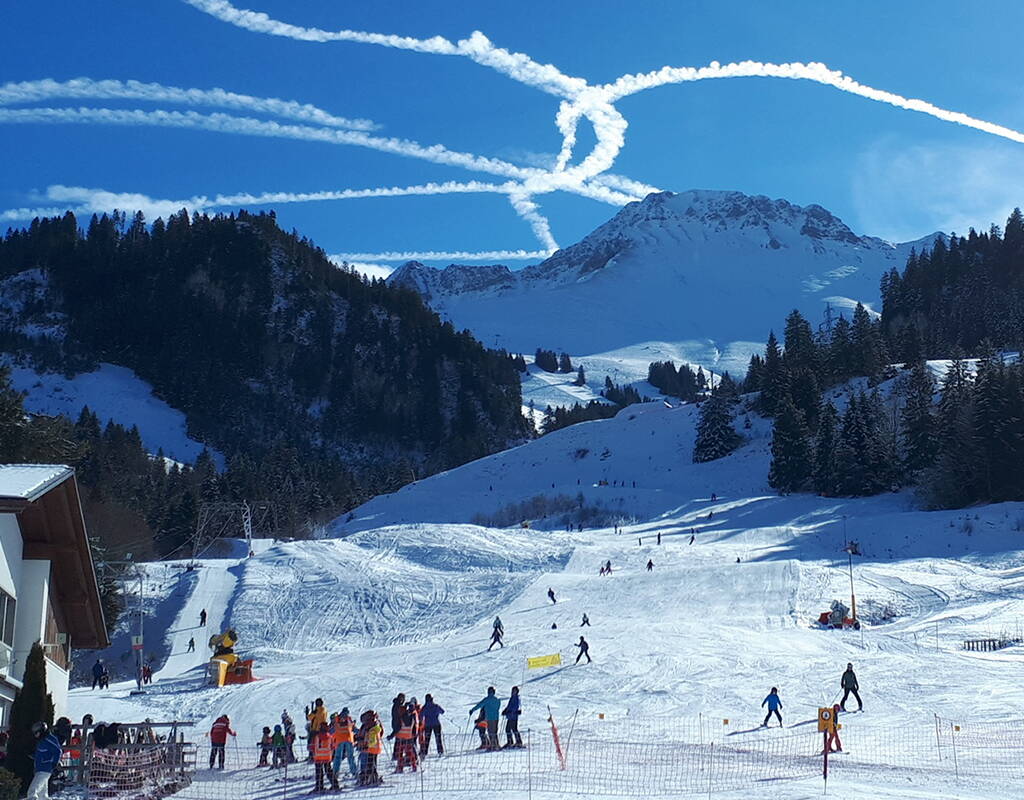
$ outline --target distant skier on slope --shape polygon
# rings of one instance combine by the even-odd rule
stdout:
[[[207,619],[207,613],[204,607],[200,613],[200,627],[205,627]]]
[[[581,634],[579,643],[575,645],[580,651],[577,656],[575,663],[578,664],[583,656],[585,655],[587,659],[587,663],[591,663],[592,659],[589,655],[589,645]]]
[[[496,616],[493,624],[493,628],[498,631],[500,631],[503,636],[503,632],[504,634],[503,624],[499,616]]]
[[[502,630],[497,627],[493,629],[490,643],[487,649],[489,651],[497,644],[500,648],[504,647],[502,639]]]
[[[646,566],[647,571],[650,572],[654,569],[654,565],[653,561],[649,559]]]
[[[583,613],[582,618],[581,627],[586,626],[591,626],[591,624],[588,615],[585,613]]]
[[[549,587],[547,594],[548,597],[553,604],[557,603],[553,589]]]
[[[780,712],[782,706],[782,702],[779,696],[777,687],[772,687],[770,693],[762,702],[761,707],[767,706],[768,710],[761,727],[768,727],[770,719],[773,713],[778,720],[780,727],[783,727],[783,722]]]
[[[846,670],[843,674],[841,680],[841,688],[845,691],[840,706],[840,710],[846,711],[845,704],[851,692],[858,702],[858,711],[863,711],[863,705],[859,693],[859,684],[856,676],[854,672],[852,663],[848,663]]]

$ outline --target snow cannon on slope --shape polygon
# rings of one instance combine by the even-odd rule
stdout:
[[[819,625],[826,628],[833,629],[851,628],[856,629],[860,629],[860,623],[848,616],[850,609],[845,604],[838,600],[833,600],[830,606],[830,611],[822,612],[819,616],[817,621]]]
[[[252,672],[253,659],[242,660],[234,651],[234,646],[238,640],[238,634],[232,627],[223,633],[212,636],[209,641],[209,646],[213,653],[207,667],[207,681],[209,685],[223,686],[230,684],[242,684],[252,682],[254,678]]]

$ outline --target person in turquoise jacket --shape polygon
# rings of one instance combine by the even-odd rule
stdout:
[[[770,694],[762,701],[762,708],[767,704],[768,712],[761,726],[766,728],[773,713],[774,713],[779,722],[779,726],[783,727],[783,722],[780,711],[783,706],[776,687],[772,687]]]
[[[498,750],[498,725],[500,714],[501,698],[496,697],[496,691],[494,687],[488,687],[487,696],[471,708],[469,712],[470,716],[479,709],[483,712],[487,727],[487,749]]]

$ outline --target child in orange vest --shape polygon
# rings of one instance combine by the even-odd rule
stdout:
[[[325,777],[330,781],[331,788],[335,790],[339,789],[331,764],[333,757],[333,745],[331,735],[326,724],[323,724],[315,735],[313,740],[312,749],[315,772],[315,793],[321,793],[325,791],[324,781]]]

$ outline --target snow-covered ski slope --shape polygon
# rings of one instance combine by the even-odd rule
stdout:
[[[612,420],[581,424],[373,500],[333,525],[335,539],[275,545],[251,558],[202,561],[211,584],[200,603],[240,632],[239,652],[255,655],[258,683],[218,690],[201,687],[199,664],[165,668],[145,698],[129,698],[124,683],[106,692],[72,691],[75,716],[91,711],[98,719],[189,717],[204,731],[221,712],[230,714],[245,758],[260,729],[322,695],[332,710],[375,708],[385,717],[394,694],[433,695],[448,711],[444,721],[450,734],[466,732],[467,710],[493,684],[505,697],[511,685],[522,685],[524,717],[540,755],[549,704],[565,731],[575,711],[576,769],[572,793],[587,796],[637,796],[679,791],[659,781],[686,767],[695,737],[714,742],[722,760],[709,781],[716,797],[816,797],[822,789],[816,761],[788,775],[791,742],[813,748],[816,709],[837,699],[840,675],[849,660],[857,670],[866,713],[843,716],[845,753],[834,758],[828,794],[845,798],[1023,798],[1020,675],[1024,651],[1020,645],[989,653],[963,651],[964,638],[1017,637],[1024,596],[1024,504],[1006,504],[955,512],[919,512],[905,493],[860,500],[775,495],[766,488],[768,428],[752,417],[746,445],[723,461],[690,464],[696,408],[664,408],[660,403],[627,408]],[[558,514],[502,529],[472,524],[472,520],[540,495],[604,509],[602,525],[568,533]],[[834,599],[850,598],[843,530],[864,552],[853,563],[863,633],[819,630],[811,622]],[[433,767],[459,800],[488,789],[485,756],[463,757],[453,754]],[[787,730],[760,730],[761,702],[772,686],[779,686]],[[252,775],[244,771],[196,783],[223,798],[242,797]],[[561,652],[563,667],[526,671],[525,658]],[[487,652],[491,622],[497,613],[505,624],[505,649]],[[171,634],[180,643],[200,601],[189,600]],[[572,665],[581,631],[590,643],[593,664]],[[386,775],[393,793],[417,790],[414,777]],[[236,582],[225,609],[213,609],[214,587]],[[737,766],[740,753],[761,754],[758,769]],[[960,725],[956,764],[951,760],[952,724]],[[606,559],[613,563],[610,578],[597,575]],[[514,773],[502,754],[492,764]],[[654,746],[678,742],[668,756]],[[637,743],[597,747],[596,741]],[[943,718],[937,739],[934,713]]]

